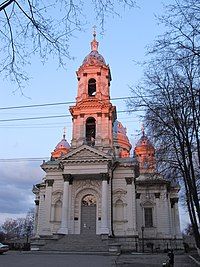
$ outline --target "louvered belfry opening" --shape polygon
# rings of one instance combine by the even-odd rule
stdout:
[[[95,96],[96,92],[96,80],[93,78],[91,78],[88,82],[88,95],[91,96]]]
[[[88,145],[93,146],[95,145],[95,141],[96,127],[96,122],[94,118],[88,118],[86,122],[86,140]]]

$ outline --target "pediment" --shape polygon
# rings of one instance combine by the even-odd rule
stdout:
[[[86,145],[83,145],[71,151],[67,154],[63,156],[61,160],[64,161],[108,161],[112,159],[113,158],[109,155],[105,154],[105,153],[94,148],[90,146]]]

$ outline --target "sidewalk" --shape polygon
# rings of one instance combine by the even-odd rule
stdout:
[[[137,253],[129,254],[122,254],[115,258],[115,266],[120,267],[140,267],[138,266],[147,267],[161,267],[163,263],[167,261],[167,255],[163,253],[159,254]],[[183,253],[175,253],[175,262],[174,267],[196,267],[200,266],[200,258],[197,254]]]
[[[200,256],[198,254],[194,253],[195,254],[190,254],[189,256],[196,264],[200,266]]]

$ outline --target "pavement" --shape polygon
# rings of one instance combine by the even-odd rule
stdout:
[[[163,262],[166,262],[167,254],[161,253],[137,253],[114,255],[110,255],[107,253],[72,253],[53,251],[8,251],[8,252],[0,256],[0,266],[13,267],[54,267],[141,267],[162,267]],[[200,256],[196,253],[191,253],[175,252],[175,260],[174,267],[196,267],[200,266]]]
[[[136,254],[132,253],[134,254],[124,255],[122,254],[118,256],[115,261],[116,265],[115,266],[119,267],[123,266],[124,267],[140,267],[138,266],[147,267],[157,267],[162,266],[163,263],[166,262],[167,258],[168,258],[166,254],[160,253],[162,254]],[[174,267],[195,267],[200,266],[200,258],[197,254],[175,253],[174,263]]]
[[[199,255],[196,253],[193,253],[189,254],[189,256],[199,267],[200,265],[200,255]]]

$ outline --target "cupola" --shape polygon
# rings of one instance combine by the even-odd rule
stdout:
[[[144,127],[142,127],[142,136],[137,143],[137,144],[134,150],[135,155],[139,158],[140,166],[140,174],[149,173],[155,172],[155,151],[154,147],[149,140],[145,134],[144,129]]]
[[[117,120],[116,119],[113,125],[113,139],[114,145],[116,148],[118,147],[120,151],[118,153],[117,150],[116,150],[117,156],[121,158],[126,158],[130,157],[130,151],[132,147],[132,146],[130,143],[126,133],[126,129],[122,124],[122,123]]]
[[[62,139],[57,145],[54,150],[51,154],[53,158],[53,159],[57,159],[63,155],[67,154],[69,152],[70,146],[66,139],[66,134],[65,130],[66,131],[64,127],[63,139],[62,137]]]

